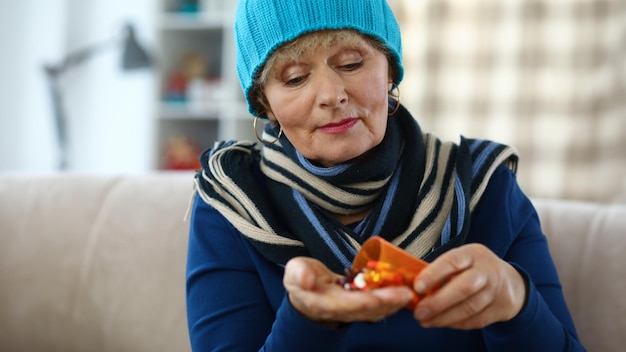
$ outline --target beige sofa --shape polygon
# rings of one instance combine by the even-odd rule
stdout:
[[[192,173],[162,173],[128,176],[72,174],[31,176],[0,174],[0,351],[116,351],[148,351],[189,351],[185,312],[184,278],[188,223],[183,221],[192,190]],[[560,273],[565,293],[582,340],[588,350],[601,352],[624,351],[626,345],[626,207],[543,200],[535,200]]]

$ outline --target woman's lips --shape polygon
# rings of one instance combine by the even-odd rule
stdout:
[[[326,133],[333,134],[339,134],[344,132],[348,130],[354,126],[358,122],[358,118],[346,118],[336,123],[330,123],[320,127],[320,130]]]

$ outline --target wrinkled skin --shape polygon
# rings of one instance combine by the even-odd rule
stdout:
[[[446,327],[460,329],[475,329],[482,328],[492,323],[509,320],[516,316],[523,306],[526,295],[526,283],[516,269],[499,258],[483,245],[477,244],[468,244],[444,253],[423,270],[416,277],[413,288],[419,295],[441,283],[446,282],[440,289],[420,300],[414,311],[415,318],[425,327]],[[292,304],[301,314],[310,319],[332,327],[341,322],[367,321],[374,322],[394,313],[405,306],[411,299],[411,290],[407,287],[389,287],[367,291],[346,291],[335,282],[339,276],[315,259],[299,257],[288,262],[285,269],[284,284]]]
[[[387,56],[363,40],[357,46],[340,42],[330,47],[321,47],[301,55],[297,60],[280,61],[273,68],[264,85],[263,91],[268,103],[267,114],[270,119],[278,122],[287,138],[304,157],[323,166],[328,167],[360,157],[380,143],[385,135],[388,116],[388,93],[392,86]]]

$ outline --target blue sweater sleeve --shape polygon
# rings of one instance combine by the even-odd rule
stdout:
[[[523,310],[511,321],[493,324],[482,330],[488,350],[493,351],[585,351],[580,343],[571,317],[563,296],[560,282],[550,254],[546,238],[542,231],[539,219],[534,207],[519,187],[511,170],[501,166],[492,177],[487,191],[482,201],[490,207],[478,207],[474,215],[471,241],[476,241],[485,244],[501,257],[513,265],[522,275],[528,283],[528,298]],[[493,237],[494,232],[505,238]]]
[[[345,329],[330,329],[316,324],[304,318],[294,309],[286,298],[281,280],[283,268],[268,262],[256,254],[244,237],[214,209],[196,196],[192,211],[187,262],[187,277],[186,281],[188,326],[192,349],[196,351],[309,351],[341,351],[346,334]],[[303,331],[307,334],[296,333]]]

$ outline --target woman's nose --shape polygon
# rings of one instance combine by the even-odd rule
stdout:
[[[325,68],[319,72],[316,78],[315,91],[319,106],[324,107],[335,108],[346,104],[348,100],[348,96],[345,89],[345,83],[339,74],[330,68]]]

